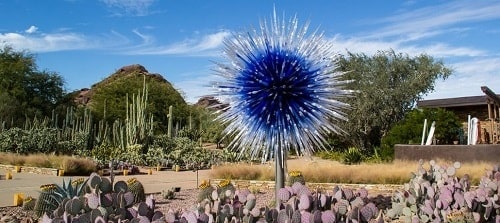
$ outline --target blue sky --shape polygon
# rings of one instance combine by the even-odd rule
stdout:
[[[212,69],[216,67],[212,61],[222,61],[222,40],[234,32],[244,32],[258,27],[261,20],[269,20],[275,8],[279,15],[285,14],[285,18],[297,15],[301,24],[310,22],[310,31],[319,30],[335,45],[339,53],[350,51],[371,55],[379,50],[391,49],[414,56],[424,53],[442,61],[455,72],[448,80],[436,82],[436,90],[423,98],[430,99],[482,95],[480,86],[487,86],[500,95],[500,1],[396,0],[381,1],[341,0],[303,1],[294,0],[282,1],[261,0],[245,1],[215,0],[203,1],[185,0],[181,1],[157,0],[10,0],[0,2],[0,46],[7,44],[18,50],[27,50],[36,55],[38,69],[57,72],[65,79],[68,92],[88,87],[113,73],[122,66],[141,63],[151,73],[160,73],[183,93],[187,102],[195,103],[200,96],[212,93],[207,84],[216,78]]]

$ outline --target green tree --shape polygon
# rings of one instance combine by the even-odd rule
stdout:
[[[4,46],[0,51],[0,119],[18,126],[23,123],[25,118],[41,117],[50,116],[53,110],[60,105],[65,94],[63,86],[64,82],[61,76],[54,72],[42,71],[38,71],[34,55],[24,51],[16,51],[12,48],[8,46]]]
[[[348,89],[354,90],[353,96],[345,100],[352,108],[346,111],[349,121],[340,124],[347,134],[341,137],[345,147],[354,146],[363,150],[370,149],[380,146],[380,140],[391,128],[394,124],[403,119],[406,114],[413,109],[417,101],[421,99],[423,95],[434,90],[435,79],[441,78],[445,79],[451,74],[451,70],[445,67],[441,61],[436,61],[428,55],[421,55],[413,57],[391,50],[387,51],[380,51],[373,56],[351,53],[339,57],[339,70],[345,72],[344,79],[352,81],[347,84]]]
[[[424,124],[424,120],[427,119],[427,127],[426,132],[428,132],[432,122],[436,122],[434,136],[439,144],[450,144],[455,140],[459,139],[459,133],[462,129],[462,125],[457,115],[454,113],[441,108],[427,108],[425,109],[415,109],[408,113],[404,119],[394,125],[388,133],[387,135],[382,138],[382,147],[391,148],[396,144],[420,144],[422,139],[422,132]]]

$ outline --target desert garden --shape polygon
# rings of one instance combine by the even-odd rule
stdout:
[[[372,56],[353,53],[338,56],[321,34],[308,36],[306,27],[298,28],[296,19],[291,19],[289,26],[274,18],[273,24],[260,26],[263,37],[255,32],[246,37],[236,35],[224,42],[227,63],[217,63],[216,74],[225,80],[214,84],[219,97],[229,99],[227,104],[213,96],[202,97],[195,105],[187,104],[180,93],[162,75],[150,73],[140,64],[126,66],[91,87],[68,93],[63,90],[63,80],[58,74],[37,70],[32,55],[5,47],[0,50],[1,99],[0,104],[0,163],[6,170],[0,181],[0,185],[21,170],[41,168],[53,169],[60,176],[71,176],[61,181],[40,185],[37,196],[15,196],[15,207],[1,207],[0,221],[13,222],[305,222],[500,222],[500,170],[498,164],[481,161],[459,162],[452,160],[399,160],[394,158],[394,145],[420,142],[423,120],[430,119],[440,123],[433,135],[434,141],[444,144],[464,141],[462,123],[455,113],[442,109],[415,109],[415,102],[433,89],[435,80],[448,77],[452,71],[428,55],[412,57],[392,50],[380,51]],[[204,171],[208,176],[188,188],[166,187],[159,191],[148,191],[140,178],[156,174],[165,178],[178,172],[193,173]]]
[[[461,163],[442,160],[417,162],[397,160],[390,163],[373,163],[365,162],[354,165],[344,164],[338,161],[328,160],[317,157],[291,157],[288,161],[287,182],[285,188],[280,189],[281,209],[275,210],[273,165],[248,162],[226,163],[217,165],[208,171],[208,179],[200,179],[199,185],[191,188],[187,187],[175,192],[166,186],[162,192],[151,193],[147,191],[140,181],[141,177],[147,174],[148,167],[140,166],[141,173],[121,177],[122,172],[115,172],[115,176],[100,176],[95,172],[85,176],[72,176],[69,181],[54,182],[54,184],[40,185],[40,195],[36,197],[24,197],[19,207],[0,208],[3,222],[49,221],[49,217],[61,221],[66,210],[66,217],[72,221],[95,222],[116,221],[126,219],[133,221],[140,219],[152,222],[192,222],[196,219],[202,222],[230,220],[248,222],[262,221],[266,222],[307,222],[304,218],[310,218],[312,222],[332,222],[327,217],[338,219],[333,222],[357,221],[362,222],[388,222],[409,221],[417,216],[419,220],[440,217],[442,221],[476,222],[477,217],[486,219],[484,214],[495,215],[495,199],[498,195],[499,170],[491,163],[480,162],[470,163]],[[441,213],[424,213],[415,208],[425,208],[429,201],[435,201],[447,198],[446,203],[440,207]],[[30,156],[24,163],[30,166],[35,159],[63,160],[69,157],[54,157],[38,155],[36,159]],[[168,175],[157,175],[167,177],[176,170],[160,170]],[[294,219],[294,212],[301,212],[301,221]],[[101,201],[96,204],[89,203],[92,196]],[[314,215],[321,213],[319,220],[314,220]],[[353,207],[358,211],[358,215],[352,215]],[[483,207],[492,201],[490,209]],[[78,209],[69,212],[70,206]],[[452,194],[451,198],[446,197],[448,193]],[[428,208],[437,209],[436,205]],[[125,202],[120,204],[117,200]]]

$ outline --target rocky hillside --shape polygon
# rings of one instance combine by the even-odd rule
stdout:
[[[158,82],[163,83],[168,86],[174,90],[172,85],[160,74],[154,73],[149,73],[147,69],[143,66],[139,64],[134,64],[119,68],[116,72],[112,74],[108,77],[101,81],[92,85],[91,88],[83,88],[78,92],[74,93],[76,94],[75,102],[80,105],[86,105],[92,102],[92,97],[97,90],[104,87],[108,86],[112,83],[124,78],[131,77],[144,76],[148,79],[152,79]]]
[[[205,97],[201,97],[197,102],[195,105],[200,107],[207,108],[210,110],[222,110],[228,107],[228,104],[221,103],[218,99],[212,96],[207,96]]]

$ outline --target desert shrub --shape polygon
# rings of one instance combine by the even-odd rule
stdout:
[[[382,147],[388,149],[393,148],[395,144],[417,144],[421,142],[423,125],[426,118],[428,121],[428,128],[430,127],[432,122],[436,122],[436,127],[434,136],[439,144],[451,144],[453,140],[457,140],[460,134],[461,124],[458,117],[452,112],[441,109],[416,109],[408,113],[402,121],[394,125],[388,133],[382,139]]]
[[[343,153],[338,151],[329,151],[321,150],[323,151],[316,152],[315,155],[323,159],[330,160],[339,161],[339,162],[343,160],[344,158]]]
[[[44,153],[57,152],[58,144],[57,135],[59,130],[52,128],[34,128],[25,130],[18,128],[13,128],[0,132],[0,151],[5,152],[10,152],[22,154],[37,153]]]
[[[65,175],[88,175],[93,172],[97,171],[97,163],[94,161],[90,159],[86,158],[63,157],[60,164],[60,169],[64,169],[65,173]]]
[[[25,157],[19,154],[11,153],[0,152],[0,164],[14,165],[17,166],[23,166],[25,162]]]
[[[92,149],[90,153],[92,158],[97,161],[100,165],[109,165],[107,164],[114,159],[112,158],[116,156],[115,155],[120,153],[120,149],[111,145],[112,144],[104,143]]]
[[[354,164],[358,164],[362,162],[364,158],[362,153],[359,148],[353,147],[349,147],[344,153],[343,163],[350,165]]]

